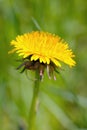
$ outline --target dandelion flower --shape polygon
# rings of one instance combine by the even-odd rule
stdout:
[[[16,51],[17,54],[18,52],[18,55],[23,57],[23,62],[18,68],[18,69],[22,67],[23,65],[24,69],[23,70],[27,69],[32,70],[39,70],[40,77],[42,78],[44,73],[44,69],[47,68],[47,72],[50,79],[51,75],[55,69],[55,68],[59,67],[60,69],[61,65],[61,62],[63,62],[71,67],[75,66],[76,62],[73,59],[75,56],[72,51],[73,50],[69,49],[68,44],[62,39],[60,37],[50,33],[46,32],[35,31],[33,32],[24,34],[24,35],[17,36],[16,39],[11,41],[11,45],[14,46],[14,49],[8,53],[12,53]]]

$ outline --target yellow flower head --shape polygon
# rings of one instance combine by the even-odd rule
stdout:
[[[72,58],[74,57],[74,55],[71,49],[69,49],[68,44],[58,36],[45,32],[41,32],[37,31],[29,33],[19,36],[16,37],[16,40],[12,40],[11,45],[15,46],[14,47],[14,49],[9,53],[13,53],[15,50],[17,54],[18,52],[18,55],[23,57],[23,59],[29,59],[30,62],[28,63],[33,63],[31,62],[37,63],[41,65],[48,66],[51,64],[52,64],[57,67],[61,67],[61,62],[63,62],[70,66],[70,67],[75,66],[76,63],[75,62]],[[32,66],[31,69],[33,69]],[[28,62],[27,60],[26,62]],[[28,70],[28,67],[27,68]]]

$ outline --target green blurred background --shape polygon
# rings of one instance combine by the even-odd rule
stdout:
[[[41,30],[46,31],[57,34],[63,38],[68,42],[70,47],[74,52],[76,56],[75,59],[77,63],[76,67],[71,69],[65,65],[63,67],[65,71],[61,71],[60,74],[57,74],[57,81],[49,80],[45,72],[44,80],[41,84],[39,97],[40,103],[39,110],[37,114],[35,126],[35,130],[87,130],[87,0],[0,0],[0,130],[27,130],[29,113],[30,106],[32,98],[33,85],[33,81],[28,79],[25,73],[21,74],[16,69],[20,63],[16,61],[18,58],[16,54],[8,55],[8,51],[11,49],[10,45],[10,41],[18,35],[37,30],[41,28]],[[34,72],[28,72],[28,77],[34,78]]]

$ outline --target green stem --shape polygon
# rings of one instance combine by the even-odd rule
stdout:
[[[35,75],[35,79],[33,91],[33,97],[30,110],[29,117],[29,129],[27,130],[34,130],[34,127],[36,115],[37,110],[38,96],[40,83],[40,77],[38,72],[36,71]]]

